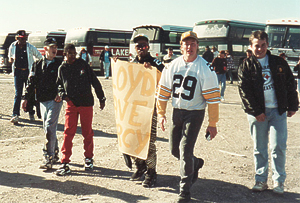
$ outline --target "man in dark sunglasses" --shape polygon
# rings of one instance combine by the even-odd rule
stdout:
[[[136,170],[131,176],[130,180],[134,181],[141,180],[143,175],[145,174],[145,178],[142,184],[144,188],[145,187],[151,187],[155,185],[156,181],[156,164],[157,160],[156,151],[156,147],[155,143],[156,139],[157,118],[156,109],[154,109],[152,118],[152,122],[149,147],[148,156],[146,160],[141,159],[136,157],[132,157],[136,166]],[[145,68],[151,68],[151,66],[156,67],[158,75],[158,80],[159,80],[161,73],[164,68],[164,66],[161,61],[151,56],[149,50],[149,40],[147,36],[143,34],[135,36],[134,40],[133,40],[135,44],[135,48],[137,55],[131,62],[135,62],[138,63],[143,64]],[[129,158],[125,155],[125,160]]]

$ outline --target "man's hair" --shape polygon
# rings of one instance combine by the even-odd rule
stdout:
[[[64,48],[64,53],[65,55],[68,51],[69,50],[71,49],[76,50],[75,45],[73,44],[66,44]]]
[[[268,42],[268,34],[264,31],[259,30],[254,32],[253,32],[250,37],[249,40],[250,45],[252,45],[252,41],[255,39],[264,40],[266,40],[267,44]]]
[[[169,51],[173,51],[173,48],[171,47],[168,48]]]

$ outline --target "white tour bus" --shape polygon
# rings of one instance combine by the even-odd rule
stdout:
[[[133,28],[133,32],[132,37],[130,43],[130,59],[131,59],[135,58],[136,54],[135,47],[133,40],[134,37],[139,34],[143,34],[147,35],[150,41],[149,44],[150,48],[149,51],[152,56],[157,58],[162,61],[163,56],[167,54],[167,49],[172,46],[174,54],[179,55],[180,55],[180,40],[181,34],[187,31],[192,31],[192,27],[181,26],[173,25],[142,25],[144,26],[140,26]]]
[[[280,20],[269,20],[267,21],[266,32],[268,33],[269,41],[269,48],[272,54],[277,55],[281,53],[285,53],[287,56],[287,61],[292,71],[299,60],[300,52],[300,24],[299,20],[292,20],[282,19]],[[293,75],[296,75],[295,71]]]

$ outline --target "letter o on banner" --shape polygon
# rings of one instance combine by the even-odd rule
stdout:
[[[117,88],[120,92],[121,91],[126,87],[127,81],[127,72],[123,66],[121,67],[120,67],[118,72],[117,75]],[[121,81],[122,83],[120,86]],[[123,79],[122,77],[123,75]]]

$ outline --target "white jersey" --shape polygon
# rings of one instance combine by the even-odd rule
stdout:
[[[159,86],[160,90],[157,96],[158,100],[166,101],[172,96],[172,104],[174,108],[190,110],[201,110],[205,109],[207,103],[211,103],[211,104],[220,102],[219,91],[219,87],[217,77],[215,72],[211,70],[210,66],[203,58],[199,56],[192,62],[188,63],[184,61],[183,56],[181,56],[174,60],[163,70]]]

